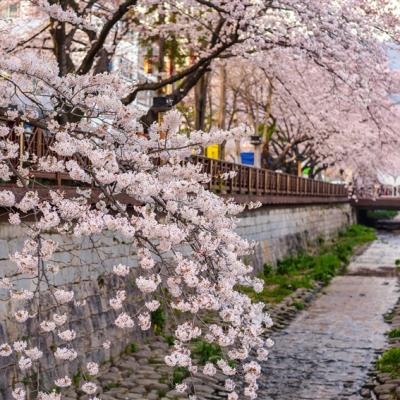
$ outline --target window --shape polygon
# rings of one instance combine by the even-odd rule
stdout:
[[[19,17],[20,13],[20,4],[19,2],[17,3],[7,5],[4,9],[1,10],[1,16],[7,18],[14,18]]]
[[[133,80],[135,77],[135,73],[132,62],[131,61],[126,59],[126,58],[121,57],[119,60],[119,66],[118,71],[122,77],[128,80]]]

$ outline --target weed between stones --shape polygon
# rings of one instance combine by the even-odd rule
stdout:
[[[377,360],[377,367],[378,371],[391,374],[390,375],[394,378],[400,377],[400,348],[391,348],[383,353],[381,357]]]
[[[400,328],[396,328],[392,329],[389,333],[388,331],[388,337],[391,338],[399,338],[400,336]]]

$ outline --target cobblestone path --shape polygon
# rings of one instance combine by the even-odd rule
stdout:
[[[384,348],[386,339],[384,333],[389,329],[382,316],[394,306],[399,296],[398,287],[394,264],[396,259],[400,257],[400,237],[392,234],[381,234],[378,241],[374,242],[366,251],[351,263],[348,275],[336,277],[332,282],[307,310],[303,312],[284,330],[274,334],[275,346],[268,361],[264,365],[264,378],[260,381],[261,392],[259,398],[263,400],[301,400],[305,399],[320,400],[352,400],[361,399],[360,391],[378,350]]]

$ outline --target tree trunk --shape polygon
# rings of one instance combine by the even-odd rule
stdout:
[[[204,130],[205,126],[206,107],[207,103],[207,99],[208,77],[208,73],[202,76],[198,82],[195,87],[195,130]]]
[[[226,95],[227,77],[227,73],[225,64],[221,64],[220,69],[220,84],[219,99],[218,122],[218,128],[225,130],[226,128]],[[220,157],[223,161],[225,158],[225,148],[226,140],[220,146]]]
[[[220,81],[219,102],[218,123],[218,127],[222,129],[226,129],[226,95],[227,77],[227,73],[225,64],[222,64],[220,68]]]

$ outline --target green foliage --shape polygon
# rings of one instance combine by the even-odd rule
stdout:
[[[192,354],[198,359],[201,364],[204,364],[208,362],[215,362],[219,360],[223,357],[222,350],[220,346],[216,344],[207,342],[203,340],[199,340],[194,343],[194,346],[192,350]]]
[[[165,397],[168,392],[168,390],[164,389],[159,389],[157,392],[158,396],[160,399]]]
[[[177,384],[183,383],[182,382],[183,380],[190,376],[190,374],[187,368],[185,367],[174,367],[172,375],[172,382],[174,386]]]
[[[395,312],[391,311],[387,313],[386,313],[383,318],[384,318],[384,321],[388,323],[392,323],[393,317],[394,317],[394,313]]]
[[[356,225],[352,225],[345,230],[340,232],[339,235],[341,238],[354,239],[356,243],[360,244],[369,242],[375,240],[376,240],[376,233],[374,229],[362,225],[354,224]]]
[[[163,334],[163,337],[165,341],[170,347],[174,345],[175,341],[175,337],[174,336],[165,334],[164,336]]]
[[[315,264],[310,274],[312,279],[315,281],[319,281],[324,283],[325,285],[328,284],[332,277],[334,276],[341,266],[342,261],[346,262],[348,260],[344,260],[339,256],[335,253],[328,253],[320,255],[315,257]]]
[[[392,348],[383,353],[377,362],[377,368],[380,372],[387,373],[391,374],[392,377],[400,377],[400,348]]]
[[[367,217],[371,219],[376,219],[374,220],[383,219],[392,219],[397,216],[398,212],[399,211],[391,210],[369,210],[367,213]]]
[[[273,266],[269,264],[264,264],[263,272],[265,276],[266,276],[272,273],[273,271]]]
[[[72,383],[75,387],[79,387],[80,385],[80,383],[83,377],[82,372],[79,368],[78,370],[72,377]]]
[[[134,342],[132,342],[126,346],[125,349],[125,353],[127,354],[131,354],[136,352],[138,347],[136,343]]]
[[[109,383],[108,383],[103,386],[103,390],[106,392],[111,390],[111,389],[120,387],[121,385],[119,383],[115,382],[111,382]]]
[[[98,285],[100,289],[104,288],[105,284],[105,278],[103,274],[102,274],[100,275],[99,275],[97,279]]]
[[[301,301],[296,301],[291,304],[298,310],[303,310],[305,308],[305,304]]]
[[[152,312],[151,313],[151,321],[154,333],[158,334],[162,333],[165,327],[166,320],[166,316],[164,311],[160,306],[158,309]]]
[[[359,225],[353,225],[341,232],[340,232],[336,240],[331,243],[327,243],[323,240],[319,240],[319,246],[315,254],[309,254],[304,251],[295,256],[291,256],[279,261],[275,270],[270,265],[266,264],[263,272],[258,276],[264,281],[265,285],[264,290],[260,293],[255,293],[253,289],[248,287],[240,287],[239,289],[242,293],[246,293],[253,301],[271,303],[278,303],[280,302],[299,288],[312,288],[317,281],[326,284],[348,263],[353,253],[355,246],[370,242],[376,239],[375,231],[373,229]]]
[[[396,328],[392,329],[388,334],[388,337],[391,338],[396,338],[400,337],[400,328]]]
[[[30,378],[29,376],[25,376],[21,379],[23,380],[21,381],[24,386],[28,386],[30,382]]]
[[[297,271],[302,270],[308,266],[314,261],[312,256],[302,252],[296,256],[292,256],[288,257],[283,260],[278,262],[277,269],[277,273],[281,275],[293,273]]]
[[[400,259],[396,259],[395,261],[395,265],[399,267],[400,267]]]

